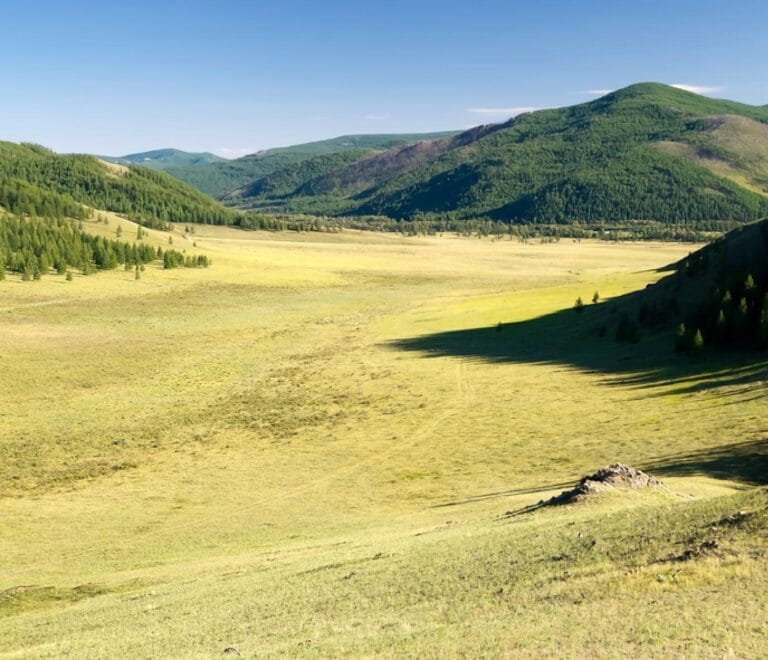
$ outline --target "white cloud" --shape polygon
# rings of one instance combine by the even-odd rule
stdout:
[[[470,108],[469,107],[468,112],[479,114],[493,115],[514,116],[521,114],[538,110],[542,108],[536,107],[529,107],[517,106],[519,107],[497,108],[482,107]]]
[[[214,153],[224,158],[233,159],[258,152],[258,148],[250,147],[219,147]]]
[[[682,83],[673,83],[671,86],[679,89],[701,95],[711,94],[720,92],[724,90],[724,87],[714,86],[707,86],[693,85]]]
[[[598,96],[603,96],[609,94],[615,90],[609,89],[602,89],[596,88],[598,89],[588,89],[578,93],[583,94]]]

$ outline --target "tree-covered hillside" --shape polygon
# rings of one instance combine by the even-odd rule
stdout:
[[[276,172],[292,167],[298,167],[305,161],[312,158],[345,152],[354,152],[363,155],[367,152],[371,154],[406,144],[442,139],[456,134],[456,131],[424,134],[379,134],[347,135],[320,141],[284,147],[269,149],[234,160],[190,167],[169,167],[166,171],[203,192],[215,197],[233,197],[232,192],[245,187],[256,186],[259,180]]]
[[[369,214],[408,219],[485,217],[511,223],[561,223],[602,221],[655,220],[670,223],[694,223],[706,221],[753,220],[768,214],[768,109],[708,98],[660,84],[646,83],[625,88],[594,101],[571,107],[527,113],[498,126],[481,127],[418,149],[401,146],[348,163],[297,185],[289,197],[273,196],[271,190],[253,186],[243,205],[270,208],[270,204],[296,211],[359,215]]]
[[[227,208],[167,174],[135,166],[128,168],[103,162],[92,156],[80,155],[59,155],[45,148],[35,145],[0,142],[0,206],[13,213],[25,215],[81,217],[84,212],[80,205],[119,213],[132,220],[149,227],[162,228],[171,222],[197,222],[211,224],[238,224],[242,214]]]
[[[371,152],[365,149],[350,149],[350,150],[316,156],[301,161],[295,164],[285,166],[250,183],[243,188],[231,192],[224,198],[224,202],[235,203],[245,200],[268,199],[273,206],[282,199],[287,199],[295,195],[305,195],[312,192],[309,187],[312,181],[324,175],[329,174],[350,163],[356,162]]]
[[[126,269],[135,269],[137,280],[145,264],[162,259],[164,268],[191,267],[206,267],[210,264],[206,255],[187,255],[172,249],[163,250],[141,242],[130,243],[120,240],[110,240],[90,234],[77,227],[74,220],[68,218],[46,217],[17,217],[3,212],[0,216],[0,280],[5,279],[6,271],[20,273],[23,280],[41,279],[45,275],[52,271],[71,279],[70,269],[76,269],[84,276],[99,270],[112,270],[123,264]]]
[[[639,342],[658,334],[675,334],[674,345],[679,353],[696,354],[713,349],[768,349],[768,218],[733,230],[667,268],[670,274],[645,289],[597,306],[588,306],[578,301],[575,309],[583,315],[586,324],[622,341]]]

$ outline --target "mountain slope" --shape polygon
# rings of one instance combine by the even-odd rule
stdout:
[[[297,166],[304,161],[315,157],[350,151],[361,153],[366,149],[371,153],[414,142],[440,139],[455,134],[455,132],[421,134],[393,134],[347,135],[326,140],[266,150],[234,160],[190,167],[168,167],[169,173],[205,193],[217,197],[231,196],[232,191],[256,184],[258,180],[285,168]]]
[[[644,289],[613,300],[606,304],[580,308],[586,326],[612,328],[617,339],[634,343],[676,333],[675,344],[679,353],[700,353],[711,347],[733,350],[768,349],[768,218],[737,228],[666,268],[671,273]],[[671,340],[666,353],[671,353]]]
[[[51,217],[80,217],[87,212],[81,205],[122,214],[130,219],[150,227],[163,228],[170,222],[199,222],[211,224],[236,224],[242,214],[222,206],[213,200],[167,174],[135,166],[129,168],[104,162],[88,155],[59,155],[45,148],[35,145],[0,142],[0,206],[15,214]]]
[[[225,159],[208,152],[198,153],[192,153],[174,149],[168,148],[125,155],[119,157],[99,156],[99,158],[108,162],[128,166],[135,164],[154,169],[163,170],[173,167],[182,167],[206,165],[218,162],[223,162]]]
[[[508,222],[567,223],[578,221],[658,220],[669,223],[756,219],[768,214],[768,109],[708,98],[660,84],[646,83],[626,88],[586,104],[525,114],[497,126],[482,127],[425,145],[397,147],[348,164],[298,186],[289,201],[291,210],[354,214],[377,214],[409,219],[427,214],[458,218],[487,217]],[[265,192],[254,188],[254,198],[244,200],[247,205],[269,208],[271,200]]]

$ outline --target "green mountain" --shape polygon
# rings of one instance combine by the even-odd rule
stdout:
[[[119,213],[148,227],[163,228],[170,222],[199,222],[211,224],[237,224],[242,220],[243,214],[224,207],[217,202],[173,177],[164,173],[137,166],[126,167],[109,163],[87,155],[59,155],[43,147],[35,145],[0,142],[0,209],[22,216],[82,218],[90,212],[86,207]]]
[[[669,223],[697,223],[716,220],[750,221],[768,214],[768,109],[704,97],[659,83],[636,84],[585,104],[524,114],[502,124],[481,127],[430,142],[397,146],[380,153],[368,154],[330,170],[319,167],[320,175],[303,179],[293,162],[265,173],[297,186],[249,185],[228,198],[244,207],[330,214],[362,215],[371,214],[408,219],[428,217],[459,219],[482,217],[513,223],[567,223],[582,221],[654,220]]]
[[[131,154],[119,157],[99,156],[101,160],[126,166],[139,165],[152,169],[163,170],[173,167],[188,167],[206,165],[226,160],[209,152],[197,153],[191,153],[169,148]]]
[[[283,169],[295,167],[312,158],[347,152],[352,152],[361,157],[414,142],[435,140],[456,134],[455,132],[421,134],[390,134],[348,135],[326,140],[266,150],[234,160],[201,165],[181,167],[176,166],[168,167],[167,172],[211,196],[233,199],[237,198],[233,191],[255,185],[260,179]]]

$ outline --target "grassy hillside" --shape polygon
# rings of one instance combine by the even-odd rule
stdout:
[[[291,197],[290,209],[327,213],[378,214],[399,218],[447,217],[452,218],[488,217],[508,222],[552,224],[591,221],[655,220],[670,223],[699,223],[716,220],[750,221],[768,214],[768,113],[765,108],[707,98],[661,84],[647,83],[632,86],[586,104],[525,114],[500,125],[484,127],[419,148],[399,147],[342,166],[298,186]],[[254,188],[251,204],[266,207],[271,202],[269,192]]]
[[[144,226],[161,228],[172,222],[199,222],[213,224],[235,224],[241,216],[171,176],[144,168],[133,166],[129,168],[104,162],[88,155],[59,155],[45,148],[35,145],[0,142],[0,204],[8,211],[22,215],[29,215],[82,217],[86,212],[81,206],[120,213]]]
[[[297,167],[306,160],[316,157],[346,152],[362,154],[361,150],[366,150],[371,153],[401,145],[424,140],[436,140],[455,134],[455,132],[443,132],[441,133],[412,134],[348,135],[321,141],[266,150],[234,160],[204,166],[168,168],[168,172],[205,193],[215,197],[222,197],[244,187],[257,186],[260,179],[286,168]]]
[[[127,166],[135,164],[154,169],[163,170],[173,167],[183,167],[205,165],[226,160],[209,152],[197,153],[191,153],[169,148],[137,153],[116,157],[98,156],[102,160]]]
[[[65,284],[56,277],[22,285],[13,273],[0,282],[0,334],[3,338],[0,412],[0,654],[27,657],[219,657],[231,646],[243,656],[656,656],[761,656],[768,629],[766,546],[766,361],[752,353],[693,360],[675,357],[666,338],[653,347],[602,338],[574,320],[573,301],[599,290],[606,305],[665,276],[657,268],[684,260],[691,247],[656,243],[538,242],[346,232],[327,234],[264,233],[197,225],[192,236],[216,268],[163,271],[149,264],[140,281],[119,269]],[[580,504],[519,513],[609,462],[635,464],[664,480],[667,490],[609,493]],[[431,337],[464,332],[463,340],[433,352],[426,343]],[[88,232],[114,236],[116,217],[108,222],[82,221]],[[167,244],[165,233],[150,230],[147,240]],[[177,226],[174,245],[192,244]],[[121,219],[124,237],[138,229]]]
[[[597,286],[591,290],[586,286],[560,309],[522,321],[423,334],[396,342],[397,347],[436,356],[455,356],[505,363],[567,364],[587,371],[616,374],[624,384],[648,389],[653,382],[680,379],[680,374],[711,370],[719,373],[717,384],[741,389],[760,388],[768,358],[768,219],[737,229],[677,261],[656,270],[657,281],[618,296]],[[708,388],[701,384],[683,392]]]
[[[612,339],[653,345],[654,338],[665,337],[667,342],[666,354],[671,355],[673,350],[699,358],[725,351],[765,351],[768,347],[768,218],[733,230],[663,270],[671,272],[654,285],[616,300],[607,306],[599,305],[581,309],[581,322],[592,331],[596,328]]]

